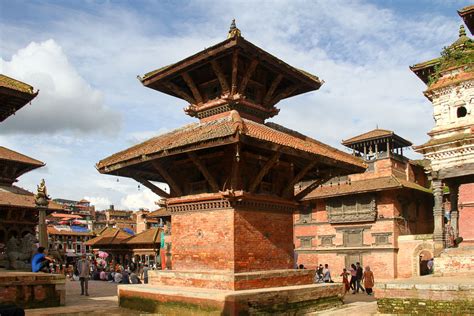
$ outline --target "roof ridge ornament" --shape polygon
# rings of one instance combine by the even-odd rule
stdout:
[[[228,34],[227,38],[229,39],[230,38],[237,37],[241,37],[241,31],[236,27],[235,18],[233,18],[231,23]]]
[[[465,28],[463,24],[460,25],[459,33],[459,37],[467,36],[466,35],[466,33]]]

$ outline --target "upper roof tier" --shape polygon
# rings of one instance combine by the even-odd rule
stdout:
[[[0,73],[0,122],[4,121],[8,117],[12,115],[21,108],[33,99],[34,99],[39,92],[34,92],[33,87],[27,84],[17,80],[4,75]]]
[[[463,8],[457,12],[464,21],[469,30],[470,30],[471,34],[474,34],[474,5],[469,6]]]
[[[412,146],[411,142],[399,136],[392,131],[378,128],[362,134],[343,141],[342,142],[343,145],[352,149],[359,151],[363,151],[364,146],[366,147],[377,144],[385,144],[389,143],[391,149],[407,147]],[[380,147],[383,149],[386,147]]]
[[[10,184],[14,182],[19,177],[23,174],[40,167],[46,165],[42,162],[4,147],[0,145],[0,165],[4,167],[0,169],[0,183],[5,183]]]
[[[461,24],[459,31],[459,35],[456,41],[447,47],[444,48],[440,57],[410,66],[410,69],[427,85],[429,89],[435,89],[450,83],[454,80],[458,80],[457,76],[448,76],[449,78],[447,82],[443,75],[451,70],[464,67],[464,73],[472,73],[472,66],[474,63],[474,41],[466,35],[465,27]]]
[[[189,105],[184,111],[189,115],[203,119],[235,109],[245,118],[261,122],[279,113],[275,106],[280,100],[300,94],[319,89],[323,82],[319,78],[304,71],[291,66],[246,40],[242,37],[240,32],[233,23],[226,40],[178,62],[150,72],[139,78],[145,86],[187,101]]]

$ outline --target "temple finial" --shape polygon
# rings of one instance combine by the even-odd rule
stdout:
[[[459,37],[461,37],[466,36],[466,33],[464,25],[461,25],[459,31]]]
[[[233,19],[231,24],[230,27],[227,38],[232,38],[238,36],[240,37],[241,36],[241,32],[236,26],[235,19]]]

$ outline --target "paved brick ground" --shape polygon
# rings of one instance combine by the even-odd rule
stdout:
[[[26,316],[55,315],[116,315],[138,315],[145,314],[136,311],[120,308],[117,306],[117,284],[100,281],[89,281],[89,292],[90,296],[80,296],[80,283],[66,280],[66,306],[41,309],[31,309],[26,311]],[[327,316],[352,314],[357,315],[373,315],[376,311],[376,306],[375,299],[371,296],[361,293],[353,295],[349,292],[344,299],[345,305],[340,308],[319,312],[314,314]]]
[[[140,315],[140,313],[118,307],[117,292],[117,285],[113,283],[98,281],[89,281],[89,292],[90,296],[80,296],[80,282],[66,280],[66,305],[67,306],[41,309],[34,309],[26,310],[26,315],[30,316],[51,315],[68,315],[72,314],[77,315],[101,315],[105,314],[110,315]]]

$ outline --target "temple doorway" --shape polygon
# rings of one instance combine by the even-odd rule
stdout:
[[[421,276],[430,274],[430,272],[428,268],[428,261],[433,258],[433,256],[430,251],[426,250],[424,250],[420,252],[419,257],[419,275]]]

